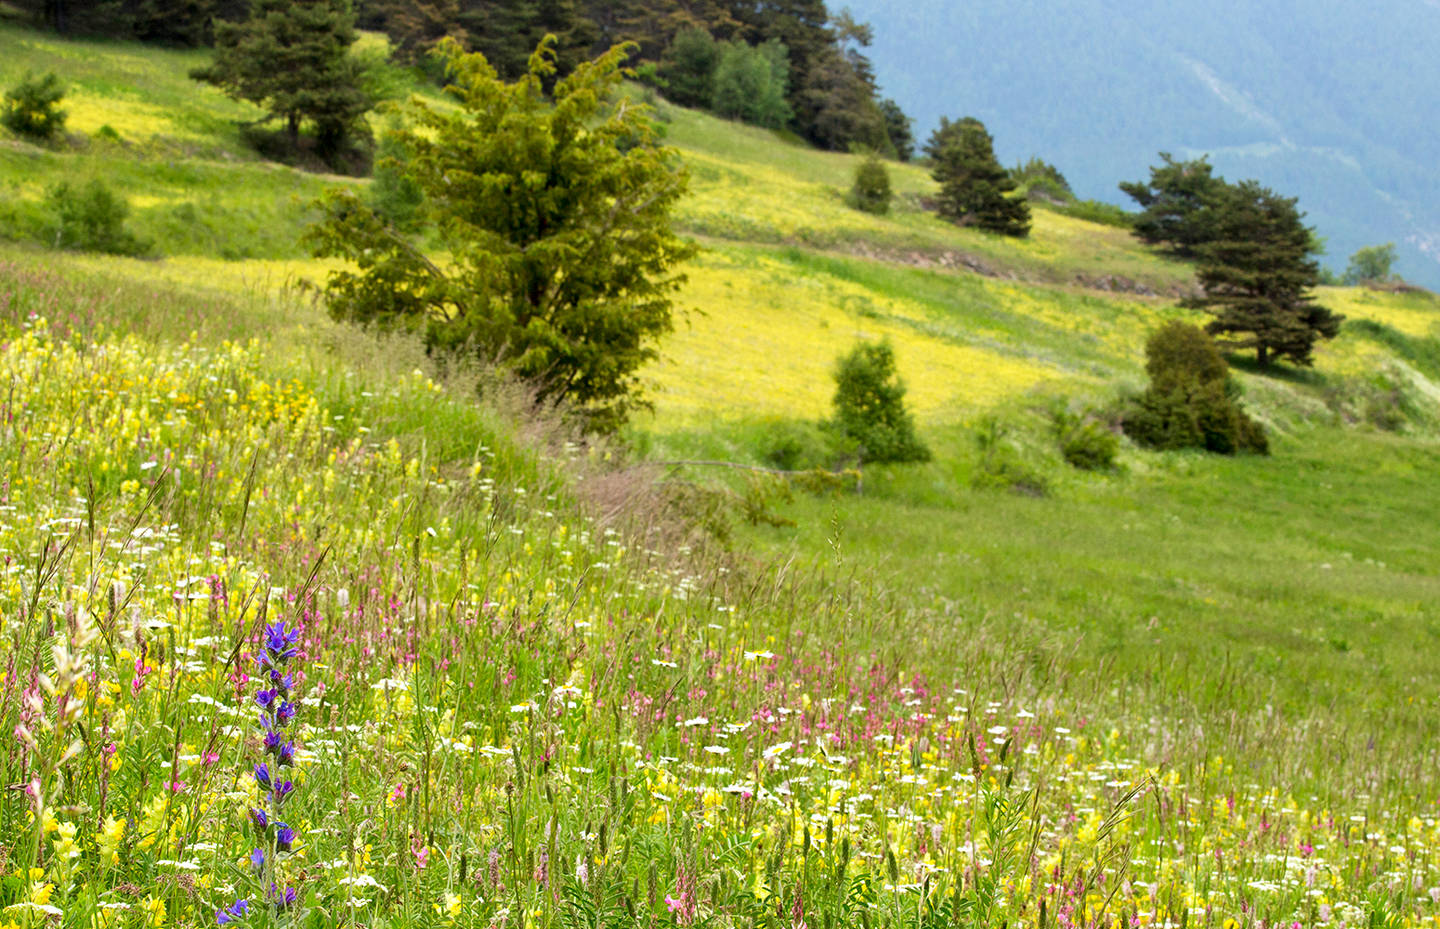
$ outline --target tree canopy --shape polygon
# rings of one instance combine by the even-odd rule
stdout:
[[[1118,186],[1142,207],[1132,223],[1135,236],[1147,244],[1166,248],[1177,257],[1194,258],[1198,248],[1213,237],[1215,232],[1211,225],[1213,213],[1210,209],[1228,185],[1213,173],[1213,168],[1204,157],[1189,161],[1177,161],[1168,153],[1161,153],[1162,165],[1152,166],[1150,182],[1125,182]]]
[[[1316,303],[1311,291],[1319,283],[1319,266],[1313,256],[1319,250],[1312,230],[1305,226],[1295,198],[1284,198],[1253,180],[1223,186],[1206,211],[1210,238],[1195,247],[1199,263],[1197,274],[1204,295],[1187,301],[1187,305],[1207,311],[1215,318],[1205,327],[1228,347],[1255,351],[1257,363],[1263,367],[1280,358],[1301,365],[1311,365],[1314,343],[1338,335],[1343,318]]]
[[[285,122],[292,146],[298,144],[302,122],[309,119],[315,127],[318,154],[329,162],[338,155],[373,102],[364,88],[362,65],[349,52],[356,39],[353,15],[344,0],[256,0],[250,19],[240,23],[219,23],[216,27],[216,52],[212,66],[191,72],[193,78],[216,85],[233,98],[254,102]]]
[[[940,215],[951,220],[1001,234],[1019,237],[1028,235],[1030,224],[1030,209],[1023,199],[1010,196],[1017,189],[1013,180],[994,155],[992,138],[981,122],[971,117],[954,122],[944,118],[925,147],[932,160],[934,178],[942,186],[938,201]]]
[[[404,107],[407,127],[396,132],[396,142],[407,155],[402,170],[424,195],[419,220],[450,258],[442,264],[426,258],[416,241],[381,218],[352,191],[334,191],[324,200],[325,218],[306,234],[315,255],[347,259],[357,268],[332,272],[325,287],[331,313],[340,320],[419,330],[431,352],[443,355],[468,354],[501,364],[528,382],[539,402],[568,401],[594,429],[615,428],[641,402],[637,370],[655,356],[654,342],[672,327],[672,295],[684,278],[674,270],[695,251],[671,229],[670,212],[687,187],[687,177],[676,152],[662,146],[648,111],[619,92],[631,46],[619,46],[558,81],[549,100],[542,87],[556,70],[556,53],[549,39],[531,56],[526,76],[506,83],[482,55],[465,53],[457,42],[445,39],[440,46],[459,110],[442,111],[415,99]]]

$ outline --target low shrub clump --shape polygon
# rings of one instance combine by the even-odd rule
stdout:
[[[1213,339],[1195,326],[1176,321],[1168,323],[1154,333],[1147,344],[1147,370],[1151,381],[1149,389],[1131,401],[1123,417],[1124,432],[1139,444],[1157,450],[1199,449],[1220,454],[1254,453],[1269,454],[1268,440],[1262,427],[1245,413],[1238,401],[1239,390]]]
[[[152,243],[136,236],[124,227],[129,215],[129,204],[99,180],[93,180],[80,187],[63,180],[48,191],[46,201],[54,219],[53,244],[60,248],[132,256],[138,256],[149,251]]]
[[[913,417],[904,407],[905,384],[897,376],[893,349],[888,340],[876,343],[861,343],[839,361],[834,374],[836,385],[833,426],[841,434],[855,442],[861,463],[911,463],[929,461],[932,454],[918,436]]]
[[[853,208],[875,215],[884,215],[889,213],[893,196],[893,192],[889,173],[881,159],[876,155],[871,154],[858,166],[848,201]]]
[[[1091,471],[1104,471],[1114,468],[1120,442],[1114,431],[1105,424],[1092,418],[1080,417],[1066,411],[1060,411],[1054,415],[1054,429],[1062,455],[1068,463],[1077,469]]]
[[[37,140],[46,141],[56,138],[63,130],[68,113],[59,107],[65,93],[63,85],[53,72],[40,79],[29,74],[14,88],[6,94],[3,107],[0,111],[0,123],[15,134]]]

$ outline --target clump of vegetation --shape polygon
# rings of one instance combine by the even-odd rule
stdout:
[[[879,215],[889,214],[893,192],[889,171],[878,155],[870,154],[856,169],[854,182],[848,200],[851,206],[864,212]]]
[[[1056,166],[1037,157],[1032,157],[1026,162],[1017,165],[1010,173],[1019,193],[1029,200],[1040,200],[1059,205],[1075,201],[1076,197],[1067,180]]]
[[[664,96],[677,105],[694,108],[703,108],[711,106],[714,99],[715,73],[721,58],[721,46],[708,31],[696,26],[678,31],[658,64],[657,77],[664,82]]]
[[[1062,455],[1069,464],[1078,469],[1089,471],[1103,471],[1113,469],[1119,450],[1120,442],[1114,431],[1106,424],[1092,417],[1080,417],[1066,410],[1059,410],[1053,414],[1053,425],[1057,441]]]
[[[52,72],[38,79],[31,73],[6,94],[0,114],[0,123],[15,134],[39,141],[48,141],[57,137],[63,130],[68,114],[59,106],[65,95],[65,88],[57,75]]]
[[[1238,400],[1239,391],[1213,338],[1197,327],[1174,320],[1158,329],[1147,342],[1147,369],[1150,379],[1149,389],[1131,401],[1123,416],[1123,431],[1137,443],[1155,450],[1199,449],[1227,455],[1245,452],[1268,455],[1269,445],[1263,428],[1245,413]]]
[[[1351,286],[1366,283],[1386,283],[1394,280],[1393,267],[1397,257],[1395,243],[1391,242],[1383,245],[1370,246],[1359,249],[1350,257],[1348,266],[1342,278],[1343,283]]]
[[[54,220],[53,244],[58,248],[132,256],[138,256],[149,251],[153,244],[132,234],[125,226],[130,211],[128,203],[97,178],[80,187],[64,180],[48,190],[45,202]]]
[[[417,99],[406,105],[407,128],[394,133],[394,143],[410,157],[396,166],[424,198],[420,232],[432,230],[451,259],[442,266],[426,258],[420,244],[381,216],[353,190],[334,190],[321,201],[326,217],[305,235],[315,256],[341,258],[359,267],[331,273],[325,290],[332,316],[358,324],[418,329],[431,353],[443,358],[467,355],[504,366],[529,384],[538,404],[568,404],[594,431],[614,430],[641,404],[638,371],[656,355],[654,340],[672,328],[672,295],[684,279],[674,270],[695,252],[672,228],[670,213],[686,189],[688,178],[674,150],[661,146],[656,126],[642,108],[625,105],[617,94],[631,46],[619,46],[560,81],[548,101],[541,90],[556,66],[549,40],[533,55],[531,74],[514,83],[504,82],[481,54],[465,54],[455,41],[442,43],[459,108],[442,112]]]
[[[772,129],[779,129],[788,124],[793,115],[788,98],[790,69],[788,48],[777,40],[770,40],[756,47],[739,42],[724,44],[713,77],[711,107],[717,115]]]
[[[981,122],[971,117],[955,122],[944,118],[925,148],[933,163],[933,177],[942,186],[938,201],[941,216],[963,225],[973,225],[984,230],[1014,237],[1026,237],[1030,229],[1030,210],[1024,199],[1015,197],[1016,184],[994,155],[992,138]]]
[[[906,387],[897,374],[893,348],[888,341],[860,343],[838,361],[834,374],[836,389],[833,401],[833,427],[856,444],[861,463],[911,463],[928,461],[932,454],[918,436],[913,417],[905,408],[904,399]]]
[[[1043,497],[1049,492],[1049,482],[1041,472],[1027,463],[1012,435],[1011,429],[996,416],[989,415],[982,418],[972,431],[979,458],[971,476],[971,486],[977,489],[992,490],[1005,490],[1026,496]]]

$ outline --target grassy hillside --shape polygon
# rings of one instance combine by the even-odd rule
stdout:
[[[870,218],[842,204],[855,161],[682,110],[661,111],[694,176],[679,220],[704,246],[682,298],[690,313],[649,372],[656,412],[632,424],[627,449],[573,444],[561,428],[439,375],[416,346],[340,328],[294,284],[324,274],[295,242],[314,194],[344,180],[264,164],[243,148],[233,121],[254,115],[183,75],[204,56],[101,43],[67,43],[0,26],[0,85],[28,69],[61,71],[73,85],[72,140],[52,151],[0,138],[0,230],[25,237],[53,180],[101,175],[129,198],[159,257],[139,261],[0,246],[0,617],[9,642],[0,725],[28,733],[0,755],[7,783],[36,785],[0,808],[7,863],[0,904],[14,925],[197,926],[263,884],[247,864],[246,808],[265,801],[248,771],[262,756],[252,721],[264,622],[298,622],[295,794],[285,812],[301,839],[286,867],[308,926],[1069,925],[1434,925],[1440,918],[1440,704],[1440,511],[1432,487],[1440,456],[1440,305],[1427,295],[1328,290],[1322,299],[1351,319],[1311,371],[1279,376],[1240,371],[1247,404],[1273,430],[1274,457],[1235,460],[1124,449],[1117,472],[1085,475],[1063,464],[1049,430],[1053,409],[1103,407],[1141,381],[1140,345],[1189,284],[1185,269],[1137,249],[1121,231],[1039,211],[1032,239],[1017,243],[943,225],[919,205],[931,186],[920,169],[895,168],[902,203],[890,218]],[[706,458],[758,464],[827,411],[833,360],[859,338],[890,337],[935,462],[866,472],[859,492],[813,494],[672,460]],[[1048,488],[1043,498],[972,488],[986,428]],[[728,552],[680,522],[727,493],[752,496],[779,525],[735,525]],[[941,907],[961,903],[992,914],[948,923]]]

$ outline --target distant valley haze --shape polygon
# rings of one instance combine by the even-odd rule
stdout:
[[[852,0],[852,13],[876,28],[871,54],[882,88],[916,118],[917,138],[925,139],[941,117],[976,116],[988,125],[1007,166],[1036,155],[1058,166],[1079,196],[1134,206],[1117,187],[1118,182],[1144,179],[1162,150],[1184,159],[1208,154],[1218,173],[1232,181],[1253,178],[1298,201],[1327,245],[1323,263],[1340,273],[1356,248],[1394,240],[1399,250],[1398,273],[1417,283],[1440,289],[1440,132],[1440,3],[1435,0],[1378,0],[1374,3],[1224,0],[1202,5],[1105,0],[982,2]]]

